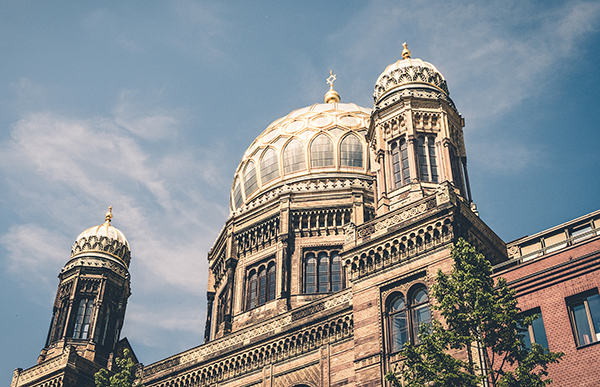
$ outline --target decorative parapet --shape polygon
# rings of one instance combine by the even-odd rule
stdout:
[[[321,311],[332,309],[341,305],[351,305],[352,301],[352,294],[351,289],[347,289],[315,302],[294,310],[238,332],[234,332],[222,338],[202,345],[160,362],[145,367],[143,372],[145,379],[158,373],[175,367],[195,364],[204,360],[210,360],[217,354],[228,350],[233,351],[241,345],[248,345],[255,338],[266,335],[274,335],[282,331],[288,326],[297,321],[314,314],[316,310]]]
[[[395,88],[404,85],[414,83],[420,83],[432,85],[449,96],[449,92],[447,83],[441,75],[431,68],[418,66],[407,66],[405,67],[397,68],[382,76],[378,80],[375,86],[373,97],[375,102],[378,102],[382,95]]]
[[[75,349],[71,346],[66,346],[60,355],[45,361],[28,369],[20,371],[16,370],[10,387],[15,387],[23,385],[62,369],[66,367],[68,363],[73,363],[76,361],[77,353]]]
[[[123,265],[117,264],[109,259],[106,259],[98,257],[91,257],[81,256],[73,259],[68,262],[61,270],[62,273],[78,266],[99,267],[107,268],[123,277],[127,277],[129,275],[127,270]]]
[[[131,259],[131,254],[129,248],[124,244],[117,240],[103,236],[99,237],[93,235],[87,238],[83,237],[79,238],[73,245],[71,251],[71,258],[86,252],[98,252],[110,255],[118,259],[128,267]]]
[[[283,194],[288,193],[296,193],[320,191],[350,188],[360,188],[372,190],[373,186],[372,181],[357,178],[353,179],[344,178],[325,179],[307,180],[294,183],[286,184],[271,190],[262,194],[245,204],[235,211],[235,217],[278,198]]]

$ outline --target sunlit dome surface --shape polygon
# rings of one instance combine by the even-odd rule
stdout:
[[[429,63],[417,58],[414,59],[407,57],[389,65],[378,78],[375,85],[374,98],[375,104],[392,92],[406,88],[415,86],[435,89],[449,95],[446,80],[433,64]]]
[[[275,121],[256,138],[246,151],[235,173],[231,194],[231,210],[235,211],[254,198],[271,188],[292,180],[300,180],[319,174],[368,174],[369,163],[365,136],[367,132],[371,110],[351,103],[323,103],[296,110]]]
[[[71,258],[85,253],[98,252],[112,256],[118,259],[128,267],[130,260],[130,249],[129,244],[123,233],[118,229],[111,225],[112,213],[112,207],[110,207],[108,212],[105,217],[105,223],[95,226],[89,228],[80,233],[72,247],[71,254]]]

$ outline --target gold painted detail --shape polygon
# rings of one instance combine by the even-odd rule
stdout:
[[[99,252],[110,255],[118,259],[128,267],[131,259],[131,255],[129,247],[123,243],[115,239],[104,237],[106,236],[101,236],[91,235],[93,236],[79,238],[73,245],[71,251],[71,259],[78,255],[88,252]]]
[[[405,41],[403,44],[403,50],[401,54],[403,59],[406,59],[411,58],[411,51],[407,49],[407,44]]]
[[[123,266],[116,263],[107,259],[101,259],[97,257],[82,257],[79,259],[73,260],[60,271],[62,272],[67,271],[77,266],[99,267],[103,267],[108,268],[112,271],[124,277],[127,275],[127,270]]]
[[[234,212],[237,216],[252,209],[276,199],[282,194],[286,193],[319,191],[352,188],[363,188],[367,190],[372,190],[372,182],[356,178],[354,179],[323,179],[302,181],[297,183],[287,184],[267,192],[242,205],[242,206]]]
[[[380,97],[392,89],[404,85],[412,83],[421,83],[431,85],[442,91],[447,95],[449,95],[449,91],[445,80],[442,75],[431,68],[427,67],[406,66],[394,69],[383,75],[379,78],[375,86],[375,90],[373,96],[375,102],[377,103]]]
[[[109,206],[108,211],[105,216],[105,222],[110,224],[111,221],[113,217],[112,211],[113,207],[111,206]]]
[[[333,89],[333,84],[336,79],[337,79],[335,73],[334,75],[331,69],[330,71],[330,75],[327,79],[327,84],[331,85],[329,91],[325,94],[324,101],[326,103],[339,103],[341,99],[339,94]]]

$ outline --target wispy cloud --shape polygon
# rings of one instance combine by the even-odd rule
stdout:
[[[6,252],[4,267],[25,285],[38,283],[37,294],[45,298],[54,292],[57,274],[68,259],[70,246],[79,232],[102,221],[108,204],[115,206],[113,224],[126,234],[132,249],[132,285],[136,296],[129,302],[135,311],[127,326],[136,330],[137,322],[144,321],[145,331],[156,333],[177,326],[176,322],[165,325],[164,319],[145,319],[152,311],[159,294],[176,294],[184,306],[186,298],[191,298],[196,307],[200,307],[199,299],[206,289],[207,262],[205,256],[219,230],[214,226],[214,219],[225,219],[226,213],[222,200],[216,202],[205,187],[218,186],[223,183],[219,147],[206,143],[207,150],[193,149],[178,138],[181,113],[148,106],[135,100],[135,93],[124,91],[112,117],[74,118],[47,111],[26,114],[11,127],[11,139],[1,145],[4,150],[0,156],[0,171],[10,199],[21,218],[0,238],[0,244]],[[189,316],[183,310],[175,311],[181,305],[173,305],[170,319],[179,321],[180,328],[195,333],[204,321],[191,321],[203,313],[202,307]]]

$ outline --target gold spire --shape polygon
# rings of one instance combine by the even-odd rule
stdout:
[[[331,85],[329,91],[325,94],[324,99],[325,103],[339,103],[341,99],[339,94],[333,89],[333,83],[336,79],[336,75],[330,70],[330,75],[327,79],[327,84]]]
[[[407,44],[405,41],[403,44],[402,58],[405,59],[411,58],[411,51],[407,49]]]
[[[105,216],[105,222],[110,224],[111,221],[113,217],[112,210],[113,207],[111,206],[109,206],[108,211]]]

